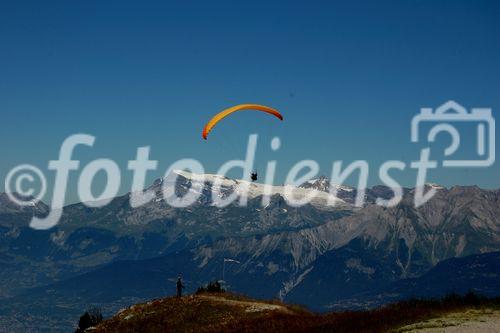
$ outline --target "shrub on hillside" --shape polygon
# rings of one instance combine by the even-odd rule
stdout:
[[[91,307],[81,316],[79,320],[78,327],[76,330],[76,333],[81,333],[85,332],[85,330],[91,327],[97,326],[99,323],[103,321],[103,316],[100,309],[96,307]]]
[[[218,281],[213,281],[215,282],[209,282],[206,286],[202,286],[197,289],[196,294],[204,293],[208,292],[209,293],[221,293],[225,292],[221,285]]]

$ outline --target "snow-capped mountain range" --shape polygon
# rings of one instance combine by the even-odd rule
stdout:
[[[304,198],[311,197],[310,203],[319,208],[326,208],[329,206],[348,206],[349,204],[338,196],[331,195],[328,190],[316,185],[320,180],[298,186],[286,185],[282,186],[278,186],[228,178],[220,175],[208,174],[195,174],[180,170],[174,170],[170,175],[164,178],[157,180],[149,190],[153,190],[156,194],[156,201],[160,201],[163,197],[162,190],[165,188],[174,188],[177,195],[186,195],[188,191],[199,197],[198,202],[201,203],[216,205],[217,200],[226,198],[234,193],[234,196],[239,198],[243,196],[249,199],[266,196],[281,196],[289,205],[293,205],[294,201],[304,200]],[[346,191],[353,190],[343,186]]]
[[[5,195],[0,197],[0,298],[28,293],[31,298],[20,298],[18,312],[22,314],[24,301],[28,310],[35,296],[48,313],[53,313],[63,305],[67,314],[72,305],[79,313],[83,302],[91,302],[74,295],[91,294],[108,310],[165,293],[164,282],[182,272],[190,288],[194,289],[204,282],[220,278],[224,258],[236,259],[240,264],[226,264],[226,280],[231,289],[259,297],[278,297],[319,309],[339,303],[343,299],[353,299],[363,305],[362,293],[372,291],[407,278],[417,278],[442,261],[451,258],[500,250],[500,191],[458,186],[449,189],[435,185],[439,189],[434,198],[418,209],[414,207],[412,189],[405,189],[402,202],[394,208],[385,208],[373,204],[376,197],[390,198],[393,194],[389,188],[378,186],[366,190],[366,206],[354,208],[355,189],[337,185],[337,204],[332,208],[324,205],[325,200],[330,199],[328,179],[320,177],[292,189],[297,197],[315,193],[319,199],[297,208],[288,204],[284,186],[269,186],[212,175],[197,175],[185,172],[178,172],[166,178],[157,180],[147,189],[156,193],[156,198],[136,209],[130,206],[130,194],[115,198],[107,207],[91,208],[79,203],[65,207],[61,223],[49,231],[34,231],[27,226],[32,214],[43,215],[48,207],[37,202],[38,210],[17,207],[5,202]],[[192,191],[199,196],[194,204],[184,208],[174,208],[161,199],[165,188],[180,194]],[[235,203],[224,207],[214,206],[213,193],[222,198],[229,196],[242,185],[249,187],[248,203],[244,208]],[[262,195],[270,194],[269,202],[262,206]],[[88,292],[97,287],[100,296]],[[109,280],[110,284],[99,289],[102,283]],[[136,273],[140,278],[130,279]]]

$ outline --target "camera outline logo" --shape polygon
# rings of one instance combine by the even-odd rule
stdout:
[[[460,146],[461,138],[460,133],[452,123],[465,122],[477,123],[476,150],[478,156],[486,156],[482,159],[472,159],[468,160],[460,159],[446,159],[442,161],[443,167],[488,167],[494,164],[495,160],[495,119],[493,118],[491,108],[472,108],[470,112],[464,107],[454,101],[450,100],[434,110],[431,108],[421,108],[420,113],[414,116],[411,123],[411,142],[415,143],[419,142],[419,125],[423,122],[435,122],[437,124],[431,128],[427,136],[427,142],[433,143],[440,132],[446,132],[452,137],[452,143],[444,151],[444,156],[451,156],[457,151]]]

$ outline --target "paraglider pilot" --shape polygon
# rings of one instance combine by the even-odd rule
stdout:
[[[256,176],[258,176],[256,172],[252,172],[251,174],[251,178],[252,182],[256,181],[258,177]]]

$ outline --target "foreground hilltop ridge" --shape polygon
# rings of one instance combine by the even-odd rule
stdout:
[[[356,209],[353,204],[357,190],[342,186],[338,190],[338,197],[343,202],[330,210],[317,203],[296,207],[290,207],[276,186],[267,206],[262,206],[262,184],[256,184],[245,208],[236,204],[221,208],[214,206],[211,198],[213,181],[198,182],[196,175],[183,173],[177,177],[177,182],[168,184],[180,192],[193,188],[202,193],[194,205],[184,208],[170,207],[160,196],[140,208],[130,208],[130,194],[115,198],[107,207],[91,209],[80,203],[65,207],[61,223],[48,231],[35,231],[27,226],[32,216],[46,214],[46,206],[39,202],[36,209],[18,208],[0,200],[0,296],[7,306],[0,307],[0,324],[20,325],[21,332],[35,326],[38,320],[68,328],[87,304],[98,304],[108,316],[125,306],[172,293],[177,274],[182,273],[186,280],[187,293],[210,280],[221,279],[224,258],[232,258],[241,263],[225,265],[225,277],[230,289],[260,298],[280,298],[285,301],[306,305],[318,310],[371,307],[410,296],[397,283],[440,273],[432,270],[437,264],[500,250],[500,191],[468,187],[439,188],[434,198],[418,209],[414,208],[412,189],[405,189],[403,201],[394,208],[384,208],[373,204],[375,197],[394,195],[386,187],[376,186],[366,191],[367,205]],[[467,278],[460,288],[479,289],[492,281],[483,278],[497,273],[493,267],[500,267],[498,257],[479,257],[485,269],[479,276],[462,272]],[[329,181],[321,178],[299,186],[304,191],[328,191]],[[440,282],[452,278],[440,275],[438,281],[428,277],[429,295],[448,292]],[[224,179],[220,195],[227,195],[240,180]],[[149,189],[160,192],[166,178],[154,183]],[[488,295],[494,296],[498,289],[484,287]],[[40,310],[33,314],[33,303]]]
[[[265,301],[252,299],[243,296],[224,293],[209,293],[176,298],[158,299],[120,310],[117,314],[93,328],[91,332],[234,332],[357,332],[380,332],[395,331],[400,327],[402,331],[419,328],[418,322],[442,316],[450,315],[457,319],[459,314],[467,314],[461,322],[454,321],[450,326],[459,326],[470,327],[476,323],[475,316],[483,322],[490,322],[488,327],[500,329],[500,304],[498,299],[483,299],[471,294],[464,297],[450,296],[440,300],[415,300],[398,303],[370,311],[317,314],[308,311],[298,306],[294,306],[275,301]]]

